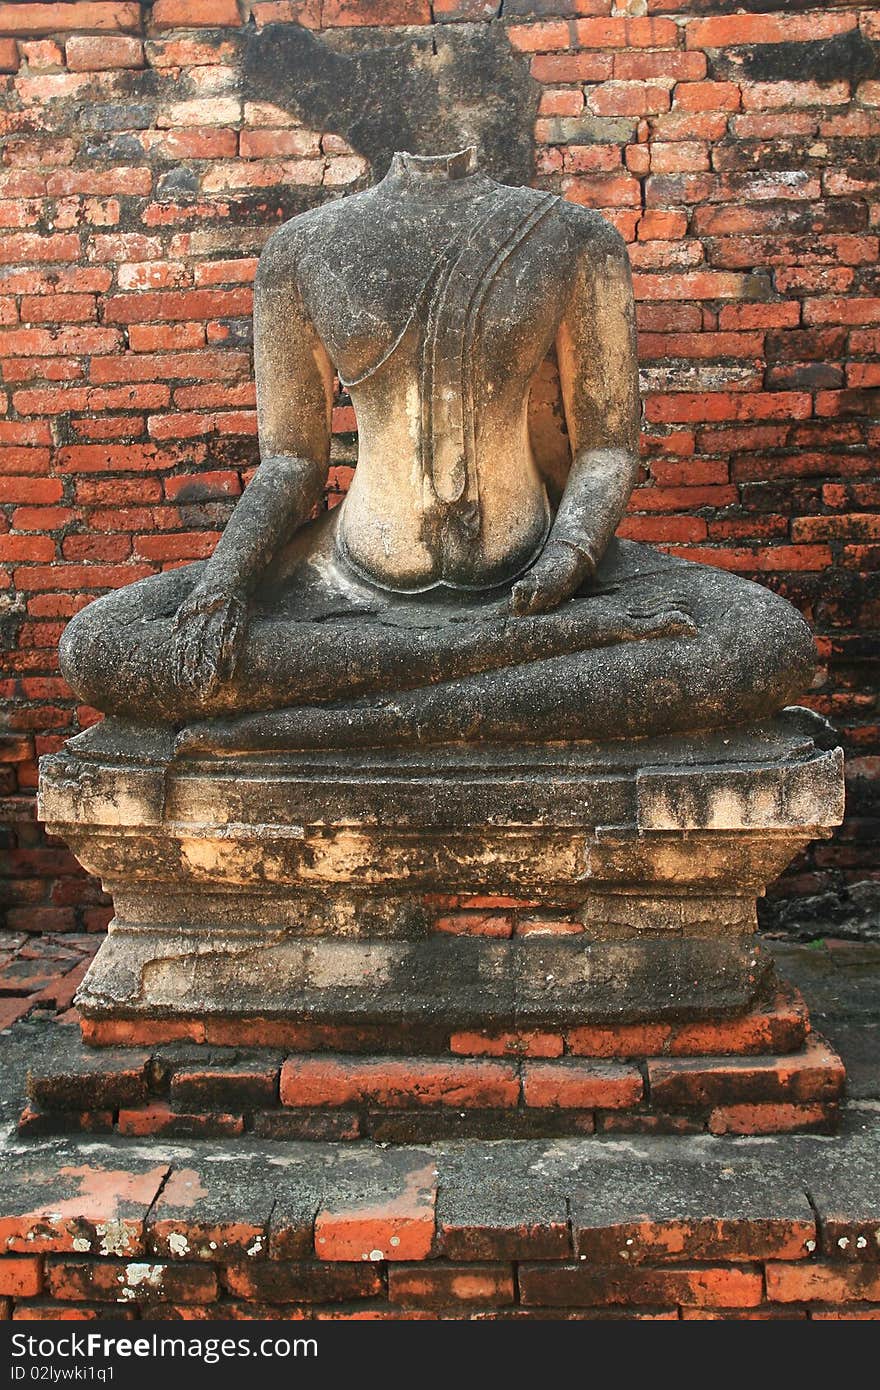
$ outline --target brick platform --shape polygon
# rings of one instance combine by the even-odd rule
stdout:
[[[372,1319],[451,1318],[880,1319],[880,1207],[874,1177],[880,1157],[880,1127],[873,1115],[834,1141],[808,1137],[776,1139],[769,1163],[766,1141],[658,1138],[442,1144],[420,1149],[317,1144],[264,1148],[218,1142],[176,1149],[172,1162],[160,1146],[58,1141],[5,1146],[0,1201],[0,1313],[15,1319],[175,1318]]]
[[[75,1131],[175,1138],[253,1134],[264,1139],[354,1140],[369,1137],[379,1142],[408,1143],[458,1137],[530,1137],[618,1132],[752,1134],[835,1129],[845,1078],[843,1063],[822,1037],[810,1032],[806,1006],[797,991],[783,990],[767,1004],[725,1022],[580,1027],[563,1032],[453,1033],[434,1037],[434,1050],[413,1055],[411,1031],[396,1035],[394,1028],[339,1028],[253,1019],[238,1047],[225,1046],[241,1026],[235,1021],[82,1022],[86,1041],[104,1046],[82,1046],[72,1031],[62,1055],[34,1064],[27,1079],[30,1102],[18,1124],[23,1136]],[[250,1039],[275,1046],[248,1050]]]

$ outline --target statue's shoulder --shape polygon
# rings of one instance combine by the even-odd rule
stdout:
[[[557,213],[564,223],[575,247],[587,257],[627,261],[628,255],[625,240],[619,231],[598,211],[560,198]]]
[[[362,217],[365,210],[361,205],[369,200],[373,190],[367,189],[362,192],[334,199],[296,215],[275,229],[266,241],[259,259],[258,279],[264,282],[296,279],[298,265],[312,252],[339,242],[354,218]]]

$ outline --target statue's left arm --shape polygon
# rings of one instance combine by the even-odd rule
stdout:
[[[556,343],[565,415],[572,451],[572,465],[559,508],[545,546],[534,566],[514,587],[510,606],[519,614],[549,611],[573,595],[596,569],[623,516],[638,473],[640,409],[634,303],[629,262],[624,241],[606,222],[596,229],[595,222],[588,231],[572,291],[559,330]]]

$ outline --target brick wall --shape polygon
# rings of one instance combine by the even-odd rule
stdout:
[[[627,238],[635,273],[647,407],[643,475],[622,533],[759,579],[796,602],[816,629],[822,663],[808,701],[842,728],[849,757],[849,819],[835,842],[819,846],[782,881],[780,893],[840,893],[878,875],[872,779],[880,767],[880,736],[872,671],[879,611],[877,581],[880,298],[876,156],[880,129],[880,12],[865,3],[771,0],[472,0],[69,0],[65,3],[0,3],[0,132],[0,630],[9,648],[1,680],[9,730],[0,753],[2,816],[8,821],[7,926],[20,931],[100,930],[107,903],[62,847],[46,844],[32,817],[37,758],[97,716],[76,704],[57,670],[56,645],[66,618],[103,590],[209,554],[257,459],[250,347],[251,277],[270,228],[300,208],[371,181],[370,161],[337,130],[304,122],[292,107],[249,97],[242,79],[248,46],[268,23],[307,27],[321,43],[347,27],[378,42],[429,42],[463,24],[500,33],[534,78],[535,182],[602,210]],[[341,498],[357,451],[352,407],[340,397],[328,505]]]

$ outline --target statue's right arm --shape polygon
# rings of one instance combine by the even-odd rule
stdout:
[[[323,492],[328,470],[334,371],[302,299],[287,227],[272,236],[262,255],[256,277],[254,315],[257,404],[261,465],[238,503],[203,573],[176,615],[177,643],[176,663],[178,683],[192,691],[208,695],[220,681],[232,676],[245,629],[249,596],[282,544],[306,521]]]

